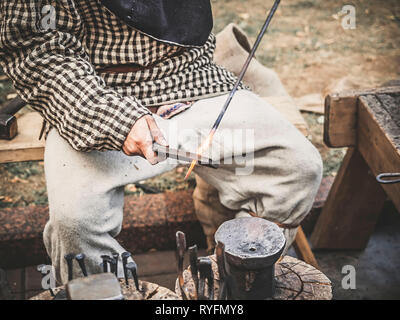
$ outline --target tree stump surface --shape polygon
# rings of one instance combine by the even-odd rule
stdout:
[[[331,282],[322,272],[300,260],[286,255],[283,259],[275,264],[275,293],[271,300],[332,300],[332,287]],[[190,266],[183,272],[184,280],[184,284],[183,288],[187,293],[188,299],[194,299],[195,286],[191,275]],[[217,299],[219,288],[219,277],[218,268],[215,255],[209,256],[212,262],[212,267],[214,275],[214,298]],[[175,291],[180,300],[182,298],[178,282],[176,280]],[[205,293],[208,290],[206,285]]]
[[[179,300],[178,296],[172,291],[166,288],[150,282],[144,281],[139,281],[140,293],[136,289],[133,280],[129,278],[129,286],[126,286],[125,281],[126,280],[120,279],[120,281],[123,297],[124,295],[125,300]],[[29,300],[54,300],[49,291],[47,290],[35,296],[30,298]],[[65,290],[65,286],[61,286],[52,290],[57,295],[61,290]]]

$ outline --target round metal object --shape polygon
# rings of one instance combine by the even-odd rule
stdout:
[[[286,242],[284,235],[277,225],[262,218],[249,217],[230,220],[222,224],[217,231],[215,235],[216,242],[222,242],[225,246],[226,271],[228,280],[229,293],[229,298],[234,299],[264,299],[272,297],[274,293],[274,265],[281,255],[284,249]]]

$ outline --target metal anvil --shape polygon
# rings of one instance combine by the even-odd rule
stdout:
[[[270,298],[273,296],[275,289],[275,282],[274,278],[275,270],[275,264],[283,252],[286,242],[284,235],[277,225],[264,219],[255,217],[247,217],[230,220],[225,222],[220,226],[215,235],[215,239],[216,243],[221,242],[225,244],[225,261],[226,275],[228,286],[228,299],[260,300]]]

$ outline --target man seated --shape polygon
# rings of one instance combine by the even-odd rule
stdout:
[[[155,8],[149,12],[163,18],[153,20],[155,27],[132,23],[132,16],[125,16],[124,1],[113,1],[83,0],[38,1],[34,0],[3,0],[0,5],[0,61],[5,73],[12,79],[17,93],[42,115],[46,129],[45,166],[50,215],[44,231],[44,243],[58,277],[64,284],[67,280],[67,269],[64,254],[84,252],[87,258],[88,273],[100,272],[100,255],[122,253],[124,249],[114,238],[122,229],[124,185],[152,177],[177,167],[177,162],[159,161],[152,149],[153,142],[195,152],[211,128],[236,80],[234,75],[213,63],[215,40],[210,28],[211,10],[193,11],[193,1],[174,1],[169,5],[177,8]],[[270,105],[242,85],[233,100],[219,128],[220,136],[215,138],[210,148],[210,156],[215,160],[223,160],[218,169],[197,165],[194,170],[203,180],[216,188],[222,205],[239,217],[252,213],[283,225],[288,246],[292,242],[298,225],[309,211],[321,180],[322,163],[319,153],[305,137]],[[185,19],[175,16],[176,23],[170,23],[170,13],[182,8],[194,14]],[[251,155],[244,166],[234,160],[243,154]],[[129,9],[133,15],[145,15],[150,11]],[[233,138],[232,143],[223,143],[227,131]],[[243,148],[238,148],[244,135],[248,138]],[[195,0],[207,8],[209,1]],[[145,16],[137,21],[153,21]],[[202,28],[192,27],[198,20]],[[240,138],[236,138],[235,132],[244,133]]]

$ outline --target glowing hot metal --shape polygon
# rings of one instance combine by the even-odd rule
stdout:
[[[197,155],[199,156],[211,145],[213,137],[220,124],[221,121],[230,103],[240,84],[257,49],[267,29],[272,18],[275,13],[278,6],[281,0],[276,0],[273,5],[261,30],[247,59],[232,90],[229,95],[221,111],[210,132],[208,136],[204,142],[200,146],[197,151]],[[187,179],[194,168],[198,160],[193,160],[187,173],[184,179]]]

